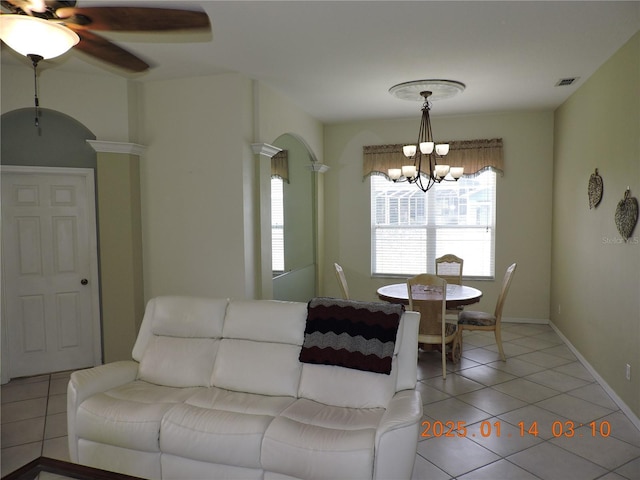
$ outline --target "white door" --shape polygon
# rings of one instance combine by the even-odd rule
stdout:
[[[101,356],[94,185],[93,169],[30,167],[2,167],[2,241],[3,331],[2,380],[29,375],[82,368],[99,364]]]

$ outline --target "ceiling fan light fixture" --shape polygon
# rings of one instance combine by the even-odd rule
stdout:
[[[47,59],[56,57],[66,52],[79,42],[79,36],[73,31],[61,24],[52,21],[25,15],[15,15],[8,14],[0,16],[0,38],[11,48],[22,55],[26,56],[35,55]]]

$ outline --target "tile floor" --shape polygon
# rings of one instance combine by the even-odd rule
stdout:
[[[458,365],[448,363],[447,379],[443,381],[439,353],[421,352],[419,360],[418,387],[423,399],[425,424],[419,440],[413,479],[500,480],[590,480],[640,480],[640,431],[621,411],[550,326],[533,324],[504,324],[503,329],[503,345],[508,362],[500,361],[492,332],[465,332],[463,357]],[[448,422],[462,422],[467,431],[450,431]],[[571,436],[569,420],[576,426]]]
[[[418,446],[413,479],[500,480],[590,480],[640,480],[640,432],[611,399],[548,325],[506,324],[503,328],[504,346],[508,361],[500,362],[492,333],[465,333],[463,357],[459,364],[448,364],[447,380],[442,380],[439,353],[420,352],[417,388],[423,397],[425,422]],[[39,455],[68,460],[66,429],[66,389],[69,373],[57,373],[12,381],[1,388],[1,476],[5,475]],[[447,422],[462,422],[467,431],[449,431]],[[573,436],[569,436],[568,421],[575,423]]]
[[[45,456],[69,461],[67,441],[66,408],[66,390],[69,379],[70,372],[57,373],[13,380],[0,388],[1,408],[0,470],[2,477],[39,456]]]

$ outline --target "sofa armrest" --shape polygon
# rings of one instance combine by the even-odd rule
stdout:
[[[76,416],[78,408],[83,401],[93,395],[133,381],[137,378],[138,368],[139,363],[132,361],[119,361],[84,370],[80,370],[72,373],[67,389],[67,424],[70,458],[72,462],[78,462],[76,427]]]
[[[396,393],[390,402],[385,413],[382,418],[376,433],[376,450],[374,470],[374,479],[410,479],[414,465],[421,419],[423,414],[422,402],[420,393],[415,390],[404,390]]]

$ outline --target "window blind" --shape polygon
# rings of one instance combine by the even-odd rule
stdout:
[[[475,176],[462,178],[457,182],[443,182],[436,185],[425,194],[414,185],[407,182],[394,183],[379,175],[371,175],[371,262],[373,275],[409,276],[421,273],[435,273],[435,259],[450,252],[464,259],[463,277],[484,278],[494,278],[495,242],[496,172],[484,169]]]
[[[278,177],[271,177],[271,217],[272,239],[272,270],[276,272],[283,272],[285,268],[284,261],[284,206],[283,197],[284,183],[282,178]]]

